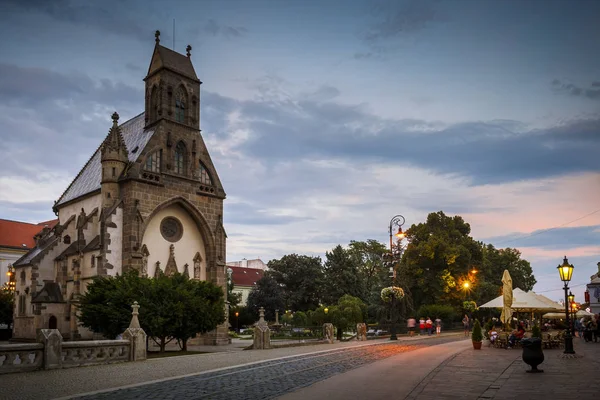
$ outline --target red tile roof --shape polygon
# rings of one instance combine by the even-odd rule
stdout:
[[[43,222],[38,224],[34,224],[10,220],[0,219],[0,247],[6,247],[17,248],[27,250],[35,247],[34,236],[42,230],[46,226],[53,228],[58,223],[58,219]]]
[[[232,270],[232,279],[234,286],[254,286],[256,281],[257,281],[263,277],[264,271],[259,269],[248,268],[231,266],[227,266],[227,268]]]

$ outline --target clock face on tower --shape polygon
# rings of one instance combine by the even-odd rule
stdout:
[[[166,217],[161,221],[160,230],[162,235],[164,239],[170,242],[176,242],[180,240],[183,233],[183,229],[182,225],[179,220],[173,217]]]

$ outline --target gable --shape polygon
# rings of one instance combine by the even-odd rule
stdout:
[[[91,157],[55,204],[55,207],[97,190],[101,189],[101,146],[104,140],[98,147]],[[127,121],[120,125],[122,136],[126,146],[129,152],[128,157],[130,162],[135,162],[154,133],[154,129],[144,130],[145,121],[143,112],[137,116]]]
[[[153,74],[163,68],[165,68],[191,79],[199,82],[193,66],[189,57],[188,57],[158,44],[155,48],[149,68],[147,77]]]

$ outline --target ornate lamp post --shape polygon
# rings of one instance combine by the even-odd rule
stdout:
[[[569,289],[568,284],[571,280],[574,267],[571,263],[570,265],[566,256],[565,256],[562,264],[557,267],[560,275],[560,279],[564,282],[565,302],[566,326],[565,343],[565,347],[564,354],[575,354],[573,347],[573,341],[570,328],[570,320],[569,311],[570,305],[568,291]]]
[[[236,332],[239,333],[239,312],[237,311],[235,312],[236,322]]]
[[[396,275],[395,264],[400,260],[402,253],[402,240],[406,236],[402,230],[402,227],[405,222],[405,218],[401,215],[396,215],[390,220],[389,229],[390,251],[388,255],[388,262],[390,274],[392,281],[392,287],[396,287]],[[395,291],[392,289],[391,306],[391,325],[390,340],[397,340],[396,327],[396,298]],[[397,237],[397,243],[394,245],[394,237]]]

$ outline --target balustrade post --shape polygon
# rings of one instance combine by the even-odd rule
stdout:
[[[63,339],[58,329],[39,329],[37,333],[37,342],[44,344],[43,355],[43,367],[45,370],[62,368],[62,345]]]

